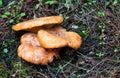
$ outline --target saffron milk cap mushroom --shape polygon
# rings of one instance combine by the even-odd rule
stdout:
[[[16,31],[24,30],[29,31],[36,32],[41,28],[49,28],[55,25],[55,24],[59,24],[63,22],[63,17],[59,16],[50,16],[46,17],[43,17],[37,18],[30,20],[22,22],[19,23],[13,26],[12,29]]]
[[[59,53],[57,51],[53,50],[47,50],[42,47],[38,46],[34,46],[30,44],[25,43],[27,44],[23,43],[18,47],[18,56],[25,60],[25,61],[29,62],[33,64],[38,64],[45,65],[52,62],[54,58],[54,57],[59,58]]]
[[[36,34],[32,33],[25,33],[21,38],[21,44],[18,48],[18,56],[25,60],[26,61],[34,64],[38,64],[45,65],[52,62],[54,60],[54,56],[57,60],[59,57],[59,50],[61,49],[53,49],[55,48],[51,49],[46,49],[44,48],[39,44],[38,43]]]
[[[56,36],[50,33],[45,30],[39,30],[37,34],[38,40],[40,42],[41,46],[43,46],[45,48],[59,48],[64,47],[68,45],[66,40],[65,40],[62,38]]]
[[[80,35],[75,32],[67,32],[66,29],[63,28],[59,26],[56,26],[56,27],[49,29],[43,30],[39,30],[37,35],[38,39],[39,43],[40,41],[41,46],[45,47],[46,48],[58,48],[68,46],[76,50],[79,48],[80,48],[81,44],[82,44],[82,40]]]
[[[34,46],[41,46],[37,38],[37,35],[34,33],[26,33],[22,35],[20,41],[21,43],[25,43],[32,44]]]
[[[82,44],[82,40],[80,35],[79,35],[75,32],[66,32],[65,37],[64,35],[64,39],[68,42],[68,46],[76,50],[79,48],[80,48],[81,44]]]
[[[82,39],[80,35],[75,32],[67,31],[66,30],[66,29],[60,26],[56,26],[48,30],[47,31],[52,34],[58,37],[65,39],[67,42],[69,47],[70,47],[77,50],[79,47],[80,49],[80,47],[82,43]]]

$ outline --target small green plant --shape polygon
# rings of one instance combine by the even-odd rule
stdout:
[[[79,11],[79,14],[82,15],[83,13],[83,11]]]
[[[2,45],[1,49],[2,48],[4,53],[8,53],[8,43],[4,41],[3,41]]]
[[[62,16],[65,20],[69,19],[69,16],[63,15],[64,14],[59,14],[59,16]]]
[[[22,69],[21,72],[22,76],[27,76],[28,74],[28,70],[26,69]]]
[[[92,2],[88,2],[84,3],[84,6],[91,6],[92,4]]]
[[[0,78],[7,78],[7,76],[10,72],[10,71],[6,69],[3,65],[0,65]],[[6,72],[6,70],[7,70],[7,71]]]
[[[3,5],[3,4],[2,0],[0,0],[0,7],[4,6]]]
[[[6,11],[5,13],[4,11],[4,15],[3,13],[1,17],[4,18],[7,18],[12,14],[8,11]]]
[[[89,35],[89,31],[87,30],[83,30],[78,33],[82,36],[88,37],[87,36]]]
[[[42,6],[43,2],[42,4],[43,0],[39,0],[37,1],[40,3],[36,4],[34,8],[36,9],[34,10],[38,10],[41,4]]]
[[[9,23],[13,23],[14,21],[14,19],[10,19],[9,22]]]
[[[8,50],[9,44],[15,43],[15,40],[14,39],[10,39],[6,41],[4,41],[2,42],[2,46],[1,47],[3,51],[3,53],[8,53],[10,51]]]
[[[72,74],[72,78],[81,78],[81,73],[80,72],[78,73],[74,73]]]
[[[120,0],[114,0],[112,3],[112,5],[118,5],[116,4],[120,3]]]
[[[99,52],[101,53],[96,53],[96,56],[100,57],[104,57],[105,55],[106,54]]]
[[[67,2],[62,4],[68,9],[70,8],[70,4]]]
[[[6,7],[12,10],[4,12],[1,16],[3,18],[13,18],[9,20],[9,23],[18,22],[16,23],[20,22],[22,16],[23,18],[25,15],[24,11],[23,13],[19,13],[20,11],[18,10],[21,10],[22,6],[24,1],[22,0],[20,0],[16,6],[15,1],[11,1]]]
[[[4,18],[10,18],[8,17],[13,18],[9,20],[9,23],[18,22],[16,23],[20,22],[21,18],[25,16],[27,14],[23,13],[25,12],[19,13],[19,9],[20,10],[23,3],[23,0],[20,0],[18,4],[19,5],[15,5],[15,1],[11,1],[7,6],[7,8],[9,8],[13,7],[15,9],[11,9],[11,11],[7,11],[2,14],[1,17]]]
[[[104,35],[101,34],[98,38],[100,42],[99,44],[105,44],[104,40],[103,42]],[[100,23],[99,22],[98,26],[103,34],[104,30],[105,32],[105,26]]]
[[[69,9],[71,7],[76,6],[76,4],[80,1],[78,0],[66,0],[64,1],[66,2],[62,3],[65,8]]]
[[[85,36],[88,36],[89,32],[88,30],[82,30],[82,34]]]
[[[11,1],[7,6],[7,8],[11,8],[15,3],[15,1]]]
[[[13,62],[14,71],[15,70],[20,70],[21,66],[21,62]]]
[[[110,1],[106,1],[105,4],[106,6],[110,5]]]
[[[98,16],[103,17],[105,17],[105,12],[104,11],[100,11],[96,14],[98,14]]]
[[[52,5],[57,3],[57,1],[49,0],[50,1],[46,1],[45,4]]]
[[[92,0],[93,3],[96,3],[98,1],[96,0]]]
[[[19,21],[20,23],[21,18],[25,16],[26,14],[24,12],[19,14],[18,15],[16,19],[17,24]]]
[[[105,26],[99,23],[98,26],[100,28],[101,32],[104,32],[105,30]]]
[[[100,42],[98,43],[102,45],[103,44],[105,44],[105,41],[104,43],[103,38],[104,38],[101,34],[98,38]]]
[[[23,67],[21,62],[15,62],[14,61],[13,66],[15,70],[16,71],[20,70],[21,76],[27,76],[28,74],[28,70],[24,68]]]
[[[100,45],[104,45],[106,43],[104,41],[100,41],[99,43]]]
[[[119,7],[118,12],[120,15],[120,9]]]
[[[40,4],[41,3],[42,3],[43,0],[38,0]]]
[[[4,48],[3,51],[4,53],[8,53],[8,48]]]
[[[36,4],[34,8],[35,8],[36,11],[38,9],[40,5],[38,4]]]
[[[60,69],[58,65],[57,67],[55,67],[53,68],[57,71]]]
[[[120,46],[116,46],[114,50],[114,52],[120,52]]]
[[[115,60],[112,60],[117,63],[120,63],[120,58],[118,57],[117,56]]]
[[[9,18],[7,17],[12,16],[12,13],[8,11],[4,12],[4,14],[0,17],[5,18]],[[9,23],[13,23],[14,21],[14,19],[10,19],[9,22]]]
[[[104,37],[101,35],[100,35],[98,39],[101,41],[102,41]]]
[[[18,23],[19,21],[20,23],[21,18],[27,15],[23,12],[23,13],[18,14],[14,19],[10,19],[9,22],[9,23],[13,23],[14,21]]]
[[[92,4],[97,2],[97,0],[92,0],[90,1],[86,2],[85,1],[84,6],[91,6]]]

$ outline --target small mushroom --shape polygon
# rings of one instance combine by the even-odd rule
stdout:
[[[59,16],[48,16],[50,17],[45,17],[37,18],[23,22],[17,24],[12,27],[12,29],[16,31],[25,30],[29,31],[36,32],[41,28],[49,28],[55,25],[55,24],[59,24],[63,22],[63,17]]]
[[[54,57],[58,59],[59,57],[59,49],[47,49],[43,48],[40,44],[39,46],[37,39],[36,34],[31,33],[28,33],[24,34],[21,38],[21,44],[18,48],[18,56],[25,60],[26,61],[34,64],[38,64],[45,65],[52,62],[54,58]]]

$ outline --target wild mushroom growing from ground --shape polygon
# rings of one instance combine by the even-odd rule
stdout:
[[[31,33],[26,33],[22,35],[20,41],[22,43],[26,43],[27,45],[27,43],[32,45],[35,46],[41,46],[36,35],[37,34]]]
[[[18,48],[18,56],[27,61],[28,62],[35,64],[38,64],[45,65],[52,62],[54,58],[55,56],[55,58],[59,58],[59,50],[63,47],[69,46],[70,47],[76,50],[79,48],[80,48],[82,41],[81,37],[76,33],[75,32],[65,31],[67,30],[58,25],[59,24],[63,22],[63,18],[59,16],[50,16],[48,17],[44,17],[38,18],[31,20],[30,20],[23,22],[17,24],[12,27],[13,30],[18,31],[23,30],[33,32],[35,33],[28,33],[24,34],[21,38],[21,44]]]
[[[81,45],[82,43],[82,39],[81,38],[77,33],[73,32],[68,32],[63,28],[59,26],[57,26],[51,29],[49,29],[43,30],[44,29],[39,30],[37,36],[40,43],[43,47],[48,48],[58,48],[68,46],[74,49],[78,49]]]
[[[23,22],[17,24],[12,27],[13,30],[17,31],[24,30],[33,32],[37,32],[40,28],[49,28],[55,25],[55,24],[59,24],[63,22],[63,18],[59,16],[47,16],[49,17],[45,17],[37,18]]]
[[[38,39],[41,45],[45,48],[59,48],[67,46],[67,42],[62,38],[56,36],[52,34],[51,34],[48,32],[44,30],[39,30],[38,33]]]
[[[66,32],[64,39],[68,42],[68,46],[72,48],[77,50],[79,47],[80,49],[80,47],[82,43],[82,39],[77,33],[73,32]]]
[[[34,64],[38,64],[45,65],[52,62],[54,58],[54,57],[58,59],[59,57],[59,49],[47,49],[43,48],[40,44],[37,44],[40,42],[38,42],[36,34],[32,33],[24,33],[26,34],[22,35],[21,40],[21,44],[18,48],[18,56],[25,60],[26,61]]]

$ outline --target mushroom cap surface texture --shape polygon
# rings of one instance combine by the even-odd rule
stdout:
[[[47,28],[51,27],[56,24],[59,24],[63,22],[63,17],[59,16],[50,16],[46,17],[43,17],[37,18],[23,22],[21,22],[13,26],[12,29],[16,31],[25,30],[36,32],[37,31],[41,28],[43,27]]]
[[[41,46],[45,47],[46,48],[58,48],[68,46],[76,50],[79,48],[80,48],[80,47],[82,43],[82,39],[81,39],[80,35],[75,32],[67,32],[66,29],[63,28],[59,26],[56,26],[56,27],[49,29],[43,30],[39,30],[37,35],[38,39],[39,43],[40,41]]]
[[[34,46],[41,46],[37,38],[37,35],[33,33],[26,33],[22,35],[20,41],[22,43],[26,43],[30,44]]]
[[[26,61],[34,64],[38,64],[45,65],[52,62],[54,58],[55,56],[55,58],[59,58],[59,53],[57,51],[53,50],[49,50],[45,49],[42,47],[38,46],[34,46],[30,44],[25,43],[27,44],[24,43],[22,44],[18,47],[18,56],[25,60]]]
[[[64,37],[67,42],[68,42],[68,46],[72,48],[78,50],[76,49],[80,48],[81,44],[82,44],[82,40],[80,36],[81,35],[79,35],[75,32],[66,32],[65,37]]]
[[[68,41],[66,41],[62,38],[56,36],[50,33],[45,30],[39,30],[37,35],[38,39],[39,43],[40,41],[41,46],[43,46],[45,48],[59,48],[64,47],[68,45],[67,42]]]
[[[60,26],[55,26],[55,27],[48,29],[46,29],[47,33],[48,31],[49,33],[61,38],[64,38],[66,31],[67,30]]]
[[[37,39],[36,34],[30,33],[25,33],[21,38],[21,44],[18,48],[18,56],[25,60],[26,61],[34,64],[38,64],[45,65],[53,61],[54,57],[57,59],[59,58],[59,49],[46,49],[39,45],[38,46],[38,41],[36,41]]]

